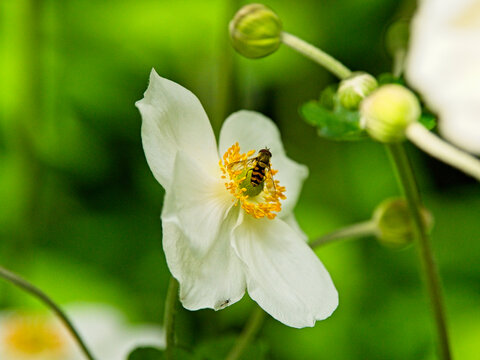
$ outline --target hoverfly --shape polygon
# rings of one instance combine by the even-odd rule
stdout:
[[[272,155],[268,148],[260,149],[257,155],[248,159],[235,162],[228,165],[228,169],[235,171],[244,170],[245,168],[249,168],[248,172],[252,170],[250,182],[253,187],[262,186],[262,190],[265,183],[267,189],[273,196],[276,191],[275,182],[273,178],[273,174],[271,169],[270,162]],[[267,176],[267,171],[270,171],[270,176]]]

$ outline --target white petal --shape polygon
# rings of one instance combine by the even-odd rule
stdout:
[[[298,223],[294,214],[292,213],[291,213],[284,217],[281,218],[286,224],[290,226],[290,228],[296,232],[300,238],[301,238],[306,242],[308,241],[308,237],[305,233],[300,227]]]
[[[276,158],[271,160],[272,168],[280,170],[275,176],[275,180],[279,180],[281,186],[284,186],[286,189],[285,193],[286,199],[282,201],[282,209],[278,216],[283,217],[288,216],[293,210],[298,200],[304,180],[308,177],[308,168],[304,165],[298,163],[292,160],[285,155],[281,155]]]
[[[219,167],[214,177],[209,174],[182,151],[179,151],[176,156],[171,187],[166,193],[162,215],[162,219],[172,215],[178,218],[182,230],[190,241],[190,246],[202,255],[208,251],[217,236],[221,225],[225,220],[228,211],[234,204],[234,198],[226,189],[224,183],[220,177]]]
[[[112,355],[112,359],[122,360],[127,359],[129,354],[136,348],[149,346],[160,348],[160,349],[165,347],[165,335],[163,330],[161,327],[154,325],[142,325],[132,326],[124,331],[121,339],[119,339],[115,345],[115,354]]]
[[[84,338],[94,354],[99,358],[105,359],[120,360],[126,359],[128,354],[135,348],[139,346],[154,346],[163,348],[165,344],[164,337],[164,332],[162,328],[156,325],[145,325],[127,326],[124,316],[117,310],[109,306],[97,304],[77,304],[79,305],[69,306],[68,312],[77,328]],[[73,344],[80,359],[84,358],[75,343]]]
[[[210,308],[218,310],[235,303],[243,297],[245,290],[245,276],[240,262],[230,245],[231,228],[236,220],[235,216],[229,216],[209,252],[202,256],[191,249],[190,242],[182,232],[174,216],[163,220],[163,246],[169,268],[172,274],[180,282],[180,299],[184,307],[190,310],[196,310],[204,308]]]
[[[193,159],[209,170],[214,169],[218,162],[215,138],[207,116],[197,97],[188,90],[169,80],[160,77],[156,72],[152,69],[149,86],[142,100],[135,102],[142,116],[142,141],[148,163],[156,179],[168,190],[171,180],[176,152],[182,150]]]
[[[430,108],[438,113],[440,130],[442,134],[453,142],[469,151],[478,153],[480,133],[476,124],[480,123],[480,117],[465,116],[465,114],[478,114],[477,108],[480,101],[480,46],[478,46],[480,37],[480,3],[476,0],[460,0],[453,2],[441,0],[428,0],[422,1],[412,24],[411,39],[406,71],[407,80],[422,94]]]
[[[220,157],[232,145],[238,141],[242,153],[251,150],[259,150],[266,147],[270,148],[272,155],[271,162],[272,168],[278,170],[275,179],[280,181],[280,185],[286,187],[286,200],[282,201],[282,211],[279,216],[287,216],[293,209],[296,204],[303,182],[308,175],[308,168],[292,160],[286,156],[280,136],[280,132],[274,123],[268,118],[259,113],[245,110],[234,113],[229,116],[223,125],[220,134],[219,147]]]
[[[122,314],[114,308],[105,305],[97,304],[78,304],[69,307],[68,313],[79,332],[95,356],[99,358],[110,359],[114,360],[119,359],[116,355],[115,347],[118,347],[118,342],[124,340],[119,338],[124,325],[124,318]],[[72,344],[76,354],[80,360],[83,356],[76,344]]]
[[[327,318],[336,308],[338,304],[338,294],[328,273],[321,262],[301,237],[282,220],[255,219],[246,216],[243,223],[234,230],[233,245],[245,266],[247,279],[247,287],[250,297],[256,301],[264,310],[278,320],[289,326],[300,328],[314,325],[315,321]]]
[[[231,114],[225,121],[220,131],[219,144],[219,153],[221,157],[231,145],[237,142],[239,143],[241,152],[247,152],[251,150],[259,150],[266,147],[270,148],[272,155],[272,162],[278,155],[284,155],[285,151],[282,144],[279,131],[275,124],[268,118],[257,112],[243,110]]]

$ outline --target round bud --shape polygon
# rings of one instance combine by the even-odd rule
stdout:
[[[229,27],[229,31],[233,46],[239,53],[248,58],[259,58],[264,57],[276,51],[280,45],[281,41],[282,25],[281,21],[275,12],[264,5],[260,4],[249,4],[241,8],[230,22]]]
[[[403,86],[396,84],[388,84],[380,87],[376,90],[363,101],[360,106],[360,110],[361,118],[360,125],[367,130],[370,136],[378,141],[386,143],[400,142],[404,140],[406,128],[412,123],[418,120],[421,114],[421,109],[420,104],[416,96],[408,89]]]
[[[399,249],[410,245],[414,240],[413,221],[406,200],[402,198],[394,198],[383,201],[374,211],[373,218],[377,228],[377,239],[379,243],[387,247]],[[421,216],[427,231],[430,231],[433,225],[433,218],[430,212],[423,207],[421,210]]]
[[[378,83],[374,77],[367,73],[359,72],[355,72],[349,77],[341,81],[338,90],[338,94],[341,105],[346,108],[350,110],[356,110],[362,100],[378,87]]]

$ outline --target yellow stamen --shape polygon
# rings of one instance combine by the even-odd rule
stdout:
[[[248,178],[244,173],[250,169],[246,168],[238,170],[229,167],[229,165],[240,161],[244,161],[255,154],[256,150],[251,150],[246,153],[241,154],[239,145],[237,142],[228,149],[219,163],[223,176],[221,177],[227,180],[225,184],[226,189],[234,196],[235,206],[240,203],[245,212],[256,218],[261,218],[265,217],[269,219],[274,219],[277,214],[281,209],[280,199],[286,199],[284,192],[286,191],[285,187],[281,186],[278,180],[274,180],[275,186],[275,191],[268,186],[264,186],[263,190],[260,194],[251,197],[246,193],[247,189],[240,185]],[[266,172],[264,182],[271,181],[272,176],[279,171],[271,169],[271,171]]]

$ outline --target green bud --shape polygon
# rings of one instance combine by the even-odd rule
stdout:
[[[394,198],[383,201],[374,211],[373,218],[377,228],[377,239],[379,243],[387,247],[399,249],[407,246],[412,243],[414,238],[413,223],[406,199],[400,198]],[[421,210],[421,217],[428,232],[433,226],[433,218],[430,212],[423,207]]]
[[[239,53],[248,58],[260,58],[269,55],[277,50],[281,43],[282,25],[281,21],[275,12],[264,5],[260,4],[249,4],[241,8],[230,22],[229,27],[229,31],[233,46]]]
[[[378,87],[378,83],[374,77],[367,73],[359,72],[355,72],[349,77],[341,81],[338,90],[338,94],[341,105],[346,108],[350,110],[356,110],[362,100]]]
[[[419,120],[421,113],[421,109],[420,104],[416,96],[408,89],[403,86],[396,84],[388,84],[380,87],[376,90],[363,101],[360,107],[361,121],[360,125],[365,128],[371,137],[380,142],[389,143],[404,141],[406,128],[412,123]]]

